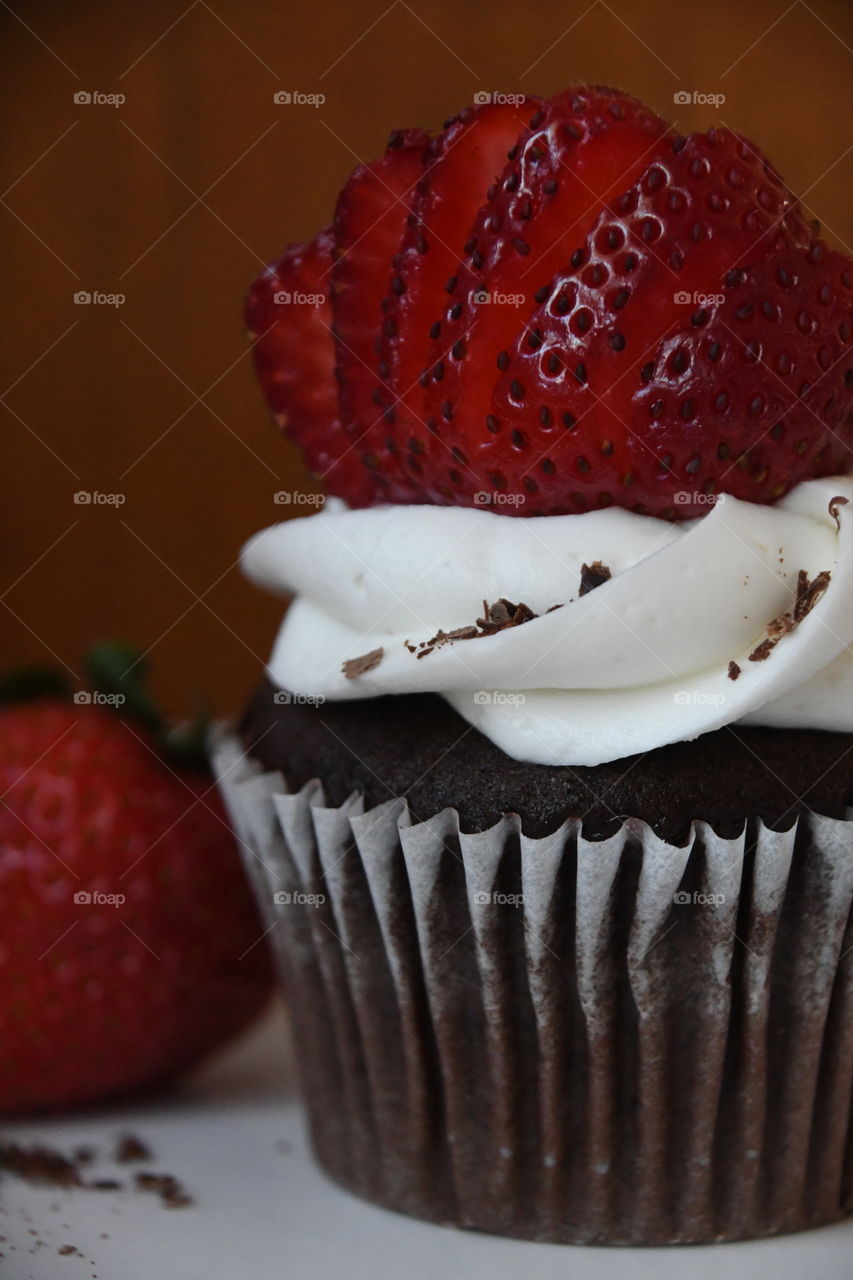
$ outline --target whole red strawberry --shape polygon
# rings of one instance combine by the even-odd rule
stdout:
[[[508,515],[569,513],[613,505],[676,519],[702,514],[716,492],[768,504],[801,480],[849,470],[853,456],[853,262],[825,245],[788,188],[756,147],[727,128],[681,138],[638,101],[611,89],[581,86],[546,101],[512,94],[464,111],[431,140],[414,130],[396,134],[381,160],[357,170],[341,192],[333,227],[309,246],[295,246],[252,287],[248,305],[257,369],[268,400],[330,490],[356,507],[390,501],[480,505],[495,502]],[[311,320],[313,358],[294,365],[307,330],[296,311],[279,312],[262,332],[256,321],[269,280],[295,260],[313,264],[312,284],[326,293],[322,330]]]
[[[151,734],[99,707],[50,698],[0,709],[0,1112],[69,1107],[159,1085],[238,1031],[261,1009],[271,989],[270,960],[261,939],[264,929],[254,909],[222,806],[210,779],[190,770],[173,770],[160,759]]]

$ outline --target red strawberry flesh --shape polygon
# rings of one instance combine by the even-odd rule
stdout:
[[[382,413],[382,386],[376,370],[376,352],[383,302],[390,287],[393,272],[392,261],[401,241],[422,169],[428,137],[418,129],[394,134],[383,157],[356,170],[340,193],[334,223],[336,260],[332,274],[334,326],[337,352],[336,358],[341,417],[354,455],[353,462],[366,469],[375,495],[374,501],[415,501],[416,489],[400,462],[395,442],[389,447],[389,435]]]
[[[534,308],[536,295],[569,260],[598,211],[629,187],[662,145],[667,126],[635,100],[608,90],[564,92],[548,102],[519,142],[517,155],[507,166],[492,200],[482,211],[471,233],[472,250],[459,275],[457,287],[450,296],[433,349],[432,378],[426,397],[426,415],[440,438],[444,423],[453,416],[462,435],[485,426],[499,354],[508,348]],[[444,481],[434,500],[447,500],[451,495]],[[431,450],[438,462],[443,451],[440,446]]]
[[[375,164],[358,170],[342,192],[335,221],[334,315],[337,333],[338,420],[331,411],[327,347],[321,364],[305,365],[326,381],[318,410],[302,390],[309,458],[327,458],[331,490],[356,506],[385,501],[471,504],[504,491],[525,497],[500,509],[515,515],[570,513],[613,504],[670,518],[700,515],[719,491],[757,502],[773,502],[804,478],[848,471],[853,457],[852,262],[824,245],[776,171],[750,143],[724,129],[677,139],[660,119],[628,95],[600,87],[581,87],[511,111],[506,103],[465,111],[433,141],[409,132]],[[276,351],[270,345],[266,379],[276,376]]]
[[[421,377],[430,351],[430,326],[440,313],[447,298],[446,286],[464,255],[466,235],[487,190],[505,169],[509,152],[539,103],[535,98],[508,102],[491,102],[466,110],[430,143],[413,207],[394,264],[392,287],[383,305],[383,321],[379,341],[379,373],[388,383],[387,403],[393,408],[393,420],[402,439],[414,428],[423,431]]]
[[[277,262],[269,265],[253,284],[246,301],[245,316],[256,372],[276,424],[301,448],[309,469],[333,491],[345,486],[357,503],[371,501],[372,487],[361,466],[347,465],[348,438],[339,421],[330,294],[330,278],[334,240],[329,228],[309,243],[290,245]]]

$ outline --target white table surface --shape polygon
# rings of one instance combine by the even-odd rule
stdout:
[[[756,1243],[648,1250],[587,1248],[531,1244],[468,1233],[417,1222],[365,1204],[334,1186],[313,1165],[307,1152],[300,1108],[294,1094],[285,1020],[280,1009],[189,1079],[177,1094],[144,1105],[77,1117],[2,1124],[2,1140],[48,1144],[66,1153],[83,1144],[98,1147],[102,1159],[84,1171],[87,1177],[117,1178],[129,1184],[137,1167],[176,1175],[197,1201],[185,1209],[164,1209],[155,1195],[129,1189],[111,1192],[38,1188],[9,1175],[0,1180],[0,1274],[4,1280],[222,1280],[429,1280],[441,1276],[477,1280],[768,1280],[853,1280],[853,1222],[790,1237]],[[111,1158],[116,1138],[127,1131],[141,1137],[154,1153],[150,1164],[116,1166]],[[59,1254],[65,1245],[75,1245],[82,1256]]]

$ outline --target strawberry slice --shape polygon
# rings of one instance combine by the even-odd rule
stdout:
[[[469,237],[469,253],[437,323],[424,410],[431,430],[441,438],[448,421],[456,417],[464,435],[485,425],[498,354],[507,349],[535,305],[535,299],[570,258],[600,209],[633,184],[656,153],[665,147],[666,125],[636,100],[610,89],[590,88],[564,92],[547,102],[518,142],[513,156],[477,217]],[[450,500],[457,482],[443,478],[440,489],[429,492],[433,500]],[[447,451],[433,443],[428,453],[436,456]]]
[[[770,503],[802,479],[849,469],[853,455],[853,302],[850,260],[826,248],[773,167],[747,141],[725,129],[680,139],[635,99],[593,86],[568,91],[544,103],[494,104],[463,112],[432,143],[419,130],[396,135],[382,159],[357,170],[341,193],[333,230],[309,246],[296,246],[253,287],[246,316],[259,337],[255,359],[270,403],[332,490],[353,505],[387,502],[490,503],[511,514],[569,513],[614,504],[671,518],[698,516],[718,491]],[[328,294],[297,322],[270,300],[277,289],[321,289],[330,260],[335,341],[330,347]]]
[[[419,425],[423,429],[423,394],[419,383],[430,349],[430,326],[445,305],[447,280],[453,276],[464,256],[466,235],[490,185],[500,176],[507,162],[508,153],[528,123],[540,100],[517,95],[506,101],[491,102],[464,110],[430,144],[412,210],[394,266],[395,274],[383,305],[384,319],[379,342],[379,374],[388,386],[386,422],[396,427],[397,438],[403,438]]]
[[[447,441],[465,454],[471,484],[489,492],[518,486],[527,496],[525,512],[575,511],[613,503],[672,518],[701,514],[718,488],[753,501],[771,502],[800,478],[834,471],[852,440],[844,422],[853,401],[841,359],[850,326],[850,295],[843,283],[844,261],[815,244],[793,197],[761,155],[732,132],[714,130],[677,142],[618,203],[618,214],[602,213],[567,271],[560,274],[505,358],[491,400],[489,422],[475,433],[452,432]]]
[[[277,262],[269,265],[250,287],[245,306],[245,319],[253,350],[254,367],[275,422],[302,450],[309,468],[333,492],[346,491],[356,503],[370,502],[372,488],[362,466],[348,455],[349,440],[339,421],[329,280],[332,266],[333,235],[330,229],[320,233],[311,243],[290,245]]]
[[[645,500],[668,519],[702,515],[709,509],[701,497],[726,492],[753,502],[772,503],[804,479],[849,472],[853,458],[853,299],[849,260],[819,241],[786,244],[780,236],[772,258],[729,272],[723,291],[726,301],[711,312],[707,325],[668,339],[655,352],[655,369],[669,372],[636,390],[631,406],[629,452],[648,469],[652,458],[657,468]]]
[[[383,419],[383,388],[375,369],[383,302],[392,283],[392,260],[399,249],[423,165],[429,137],[418,129],[394,132],[384,155],[369,165],[360,166],[351,176],[339,196],[334,222],[336,260],[332,272],[333,309],[341,419],[355,459],[365,472],[375,501],[410,501],[415,497],[415,488],[402,467],[397,446]],[[355,494],[340,491],[352,504],[359,504]]]

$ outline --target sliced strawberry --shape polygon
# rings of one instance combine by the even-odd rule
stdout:
[[[254,365],[267,402],[277,425],[301,448],[311,471],[333,492],[347,491],[352,502],[370,502],[372,488],[363,468],[348,456],[348,438],[339,421],[330,289],[333,240],[331,229],[321,232],[311,243],[290,245],[277,262],[268,266],[251,286],[245,305],[245,319],[253,350]]]
[[[393,134],[384,156],[355,170],[339,196],[334,222],[336,260],[332,274],[334,328],[341,417],[355,462],[364,470],[375,501],[405,501],[414,499],[415,487],[400,463],[397,447],[384,422],[382,386],[375,369],[383,301],[392,281],[392,260],[400,246],[424,160],[429,137],[418,129]],[[352,492],[334,489],[356,506],[357,500]]]
[[[384,318],[378,350],[380,376],[388,385],[386,422],[396,427],[397,438],[404,438],[417,426],[423,432],[421,375],[428,360],[431,324],[441,312],[446,298],[446,284],[464,257],[466,237],[489,188],[504,170],[510,149],[527,126],[540,100],[520,96],[508,102],[491,102],[464,110],[431,142],[402,244],[394,262],[395,274],[383,306]]]
[[[528,495],[524,511],[573,511],[615,503],[660,515],[686,517],[708,510],[702,498],[720,488],[755,501],[770,501],[806,475],[833,471],[851,440],[843,425],[853,406],[853,392],[844,389],[844,342],[849,341],[850,297],[842,282],[843,260],[816,247],[791,194],[759,153],[725,129],[677,142],[618,203],[618,214],[602,213],[569,270],[561,274],[501,364],[488,422],[463,439],[454,422],[446,438],[465,458],[464,490],[518,488]],[[764,348],[790,370],[789,383],[764,360]],[[779,448],[778,439],[794,434],[801,461]],[[797,401],[802,385],[820,378],[821,391],[813,387],[808,405]]]
[[[469,255],[445,304],[431,354],[431,380],[425,396],[425,416],[438,437],[445,436],[445,423],[456,417],[464,434],[486,422],[497,354],[508,348],[541,292],[578,246],[601,207],[631,186],[656,153],[664,147],[665,124],[637,101],[610,89],[587,88],[556,95],[536,114],[474,224],[469,240]],[[433,500],[448,501],[453,493],[443,478],[440,489],[429,491]],[[431,455],[448,454],[439,442],[423,440]]]
[[[801,479],[849,469],[853,455],[852,262],[822,246],[776,171],[749,143],[726,130],[672,139],[662,121],[623,93],[595,87],[567,91],[533,110],[525,103],[518,139],[512,109],[467,110],[431,144],[420,132],[397,135],[383,158],[356,171],[342,192],[336,215],[332,302],[337,343],[338,419],[329,392],[330,351],[279,322],[259,346],[258,367],[275,411],[287,414],[315,469],[329,468],[331,490],[358,506],[382,501],[472,504],[488,493],[523,493],[526,501],[501,507],[512,514],[571,512],[613,504],[675,518],[701,514],[716,491],[768,503]],[[288,252],[274,277],[257,282],[250,303],[250,325],[260,332],[274,285],[306,271],[307,254],[330,255],[328,237]]]
[[[723,305],[712,310],[705,326],[667,339],[656,351],[655,368],[662,371],[634,394],[631,406],[629,452],[647,466],[652,455],[657,465],[649,506],[667,504],[660,513],[672,518],[703,514],[708,509],[699,496],[724,492],[755,502],[771,503],[804,479],[849,472],[853,458],[853,296],[849,261],[816,239],[807,245],[777,243],[772,258],[729,273]],[[674,490],[682,495],[676,507],[671,501]]]

